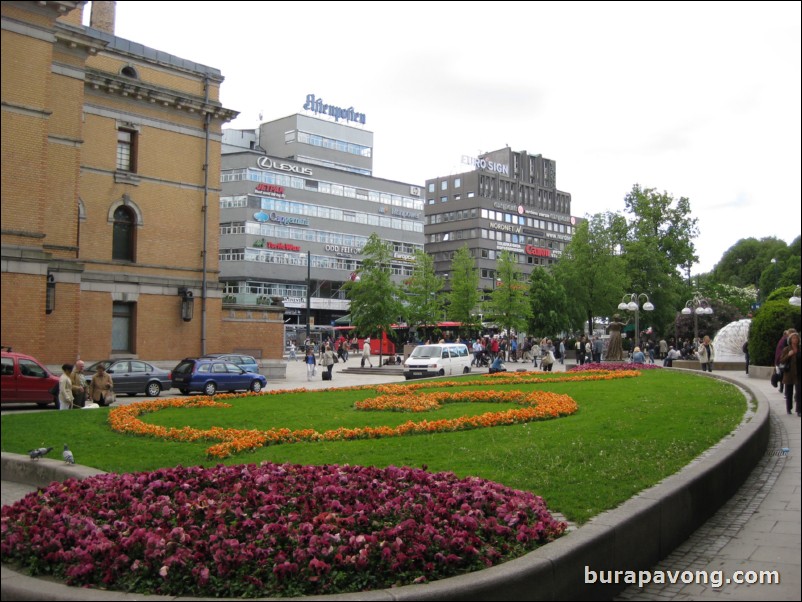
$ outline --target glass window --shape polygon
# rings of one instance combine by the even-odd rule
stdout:
[[[132,130],[120,129],[117,132],[117,149],[116,168],[121,171],[136,172],[136,132]]]
[[[134,321],[134,304],[122,302],[114,302],[112,312],[112,352],[124,352],[131,353],[135,352],[134,345],[133,327]]]
[[[133,211],[129,208],[125,206],[120,206],[115,211],[113,215],[113,239],[112,258],[116,260],[131,261],[135,261],[135,217]]]

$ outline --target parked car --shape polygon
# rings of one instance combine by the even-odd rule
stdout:
[[[103,364],[113,380],[115,394],[124,394],[135,395],[141,393],[154,397],[158,397],[162,390],[169,390],[172,386],[171,373],[146,362],[139,360],[121,359],[117,360],[103,360],[92,364],[84,369],[88,383],[97,371],[97,365]]]
[[[216,354],[206,354],[200,357],[207,359],[216,359],[232,363],[246,370],[246,371],[258,374],[260,369],[258,361],[253,356],[241,354],[225,354],[220,353]]]
[[[22,353],[15,352],[8,347],[2,347],[2,375],[0,379],[2,383],[0,402],[5,403],[35,403],[43,407],[52,403],[57,407],[57,397],[50,392],[59,382],[59,377],[51,373],[43,364],[33,357]]]
[[[261,374],[250,372],[230,362],[214,358],[185,358],[172,370],[172,386],[185,394],[194,391],[200,391],[208,395],[213,395],[219,390],[227,391],[248,390],[259,393],[267,383],[266,378]]]

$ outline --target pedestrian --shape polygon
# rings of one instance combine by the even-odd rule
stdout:
[[[781,356],[786,346],[788,337],[790,333],[789,330],[785,330],[782,336],[778,342],[775,349],[774,366],[775,364],[775,374],[778,376],[777,381],[779,385],[779,392],[782,393],[784,392],[783,374],[779,367],[781,360]]]
[[[800,343],[800,334],[792,330],[788,337],[788,342],[781,356],[780,364],[783,368],[783,382],[785,389],[785,396],[787,413],[791,415],[793,407],[793,403],[795,400],[797,416],[802,416],[802,411],[800,407],[800,396],[799,375],[802,368],[799,351]]]
[[[635,346],[632,356],[632,363],[637,364],[644,364],[646,360],[645,354],[644,354],[639,346]]]
[[[316,359],[311,345],[306,347],[306,352],[305,361],[307,368],[307,380],[310,382],[315,375],[316,371]]]
[[[62,367],[62,374],[59,379],[59,392],[58,396],[59,402],[59,410],[68,410],[74,408],[74,399],[72,387],[72,381],[71,377],[74,366],[71,364],[64,364]]]
[[[592,352],[592,361],[597,364],[601,363],[603,348],[604,344],[598,335],[593,337]]]
[[[745,341],[742,347],[742,352],[744,353],[745,357],[745,368],[746,374],[749,374],[749,364],[750,360],[749,353],[749,345],[748,341],[749,340]]]
[[[698,358],[701,366],[702,371],[712,372],[712,370],[714,359],[714,348],[709,336],[705,335],[704,339],[700,344],[697,351]]]
[[[334,354],[329,344],[326,344],[324,351],[322,355],[322,360],[321,364],[325,367],[328,375],[325,380],[332,380],[332,371],[335,360]]]
[[[290,341],[289,346],[289,358],[293,361],[297,361],[296,345],[295,345],[294,341]]]
[[[565,362],[566,344],[566,340],[564,337],[560,342],[556,355],[558,356],[559,361],[562,366]]]
[[[75,364],[70,376],[72,384],[73,401],[73,405],[77,407],[83,407],[86,399],[87,383],[85,375],[83,372],[85,364],[82,360],[78,360]]]
[[[374,368],[371,360],[371,349],[370,345],[371,341],[370,337],[368,337],[363,341],[362,358],[362,368],[367,362],[370,366],[370,368]]]
[[[541,350],[542,354],[541,367],[543,371],[551,372],[553,369],[553,365],[555,361],[554,351],[554,347],[550,339],[546,339],[545,343],[541,344]]]
[[[89,398],[92,402],[104,407],[109,399],[108,404],[112,403],[110,396],[112,396],[113,382],[111,375],[107,373],[104,364],[99,363],[89,385],[88,390]]]

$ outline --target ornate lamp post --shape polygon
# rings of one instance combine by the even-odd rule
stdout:
[[[630,293],[624,295],[621,302],[618,306],[618,310],[625,310],[634,312],[635,316],[635,329],[636,345],[640,344],[639,316],[640,308],[640,301],[641,297],[645,298],[646,302],[642,304],[642,309],[646,311],[652,311],[655,309],[654,305],[650,302],[647,294],[643,293]]]
[[[799,285],[797,285],[794,290],[792,297],[789,299],[789,303],[794,306],[798,307],[802,306],[802,299],[800,296],[800,292],[802,292],[802,287]]]
[[[697,294],[693,299],[687,301],[684,308],[680,311],[684,315],[689,315],[693,312],[694,322],[694,342],[698,343],[699,338],[698,333],[698,317],[701,315],[711,315],[714,313],[712,308],[707,300]]]

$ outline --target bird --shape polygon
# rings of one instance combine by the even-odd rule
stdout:
[[[64,450],[62,456],[66,464],[75,464],[75,462],[73,454],[69,449],[67,444],[64,444]]]
[[[32,460],[36,460],[43,457],[47,454],[53,450],[53,447],[42,447],[35,449],[28,451],[29,456]]]

